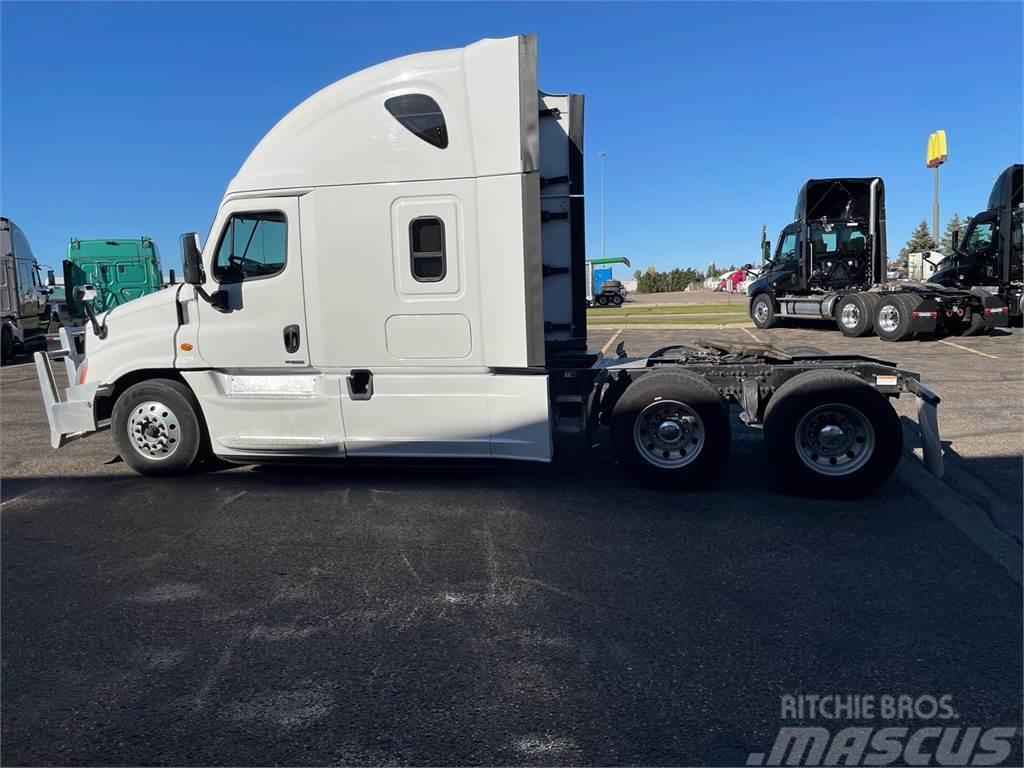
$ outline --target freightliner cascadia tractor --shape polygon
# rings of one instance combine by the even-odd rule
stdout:
[[[666,347],[648,356],[627,356],[621,344],[609,358],[588,348],[583,207],[583,96],[538,91],[535,37],[519,36],[392,60],[337,81],[297,106],[257,144],[227,189],[203,246],[194,232],[182,236],[184,283],[101,312],[94,307],[96,290],[82,285],[78,297],[89,315],[86,328],[61,330],[63,348],[34,356],[53,447],[108,428],[124,461],[142,474],[179,474],[206,457],[237,463],[433,457],[551,462],[557,451],[591,449],[590,433],[605,425],[618,463],[645,480],[681,487],[705,485],[725,463],[731,440],[730,406],[742,407],[744,425],[762,428],[780,482],[799,493],[854,497],[879,485],[901,461],[903,430],[889,398],[915,396],[927,466],[942,474],[936,398],[913,373],[878,360],[708,339]],[[59,391],[51,362],[62,359],[69,386]],[[336,285],[356,283],[361,290],[338,302]]]

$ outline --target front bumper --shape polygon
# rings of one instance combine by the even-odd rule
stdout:
[[[34,360],[49,427],[52,447],[58,448],[71,441],[107,426],[108,422],[98,422],[95,413],[95,404],[97,396],[107,391],[96,384],[77,384],[78,368],[83,359],[76,344],[76,337],[84,333],[84,328],[61,328],[59,333],[60,347],[57,351],[35,352]],[[69,384],[62,400],[59,394],[51,363],[55,360],[63,360]]]

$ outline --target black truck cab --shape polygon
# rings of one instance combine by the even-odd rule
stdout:
[[[973,217],[962,238],[955,239],[952,254],[941,261],[929,282],[952,288],[972,288],[985,287],[1001,297],[1008,307],[1011,317],[1024,315],[1024,300],[1021,295],[1024,284],[1024,164],[1014,164],[1005,169],[996,180],[986,210]]]
[[[885,269],[885,227],[884,184],[880,178],[832,178],[808,180],[799,191],[793,221],[781,231],[774,256],[767,239],[762,244],[765,271],[748,288],[752,318],[759,327],[769,327],[777,314],[822,318],[831,316],[834,304],[844,292],[867,289]]]

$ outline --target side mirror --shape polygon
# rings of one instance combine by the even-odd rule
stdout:
[[[951,234],[951,245],[954,250],[958,248],[960,239],[960,229],[954,229]]]
[[[181,255],[183,267],[183,279],[186,284],[199,285],[205,282],[202,265],[198,234],[191,232],[182,235],[180,239]]]
[[[97,290],[94,285],[87,284],[85,285],[76,286],[73,291],[73,295],[76,300],[83,303],[92,303],[97,297]]]
[[[176,285],[176,273],[174,269],[170,269],[168,275],[168,285]]]
[[[765,239],[762,244],[762,261],[766,262],[770,259],[771,249],[771,242],[769,239]]]
[[[51,287],[56,286],[55,277],[55,273],[53,269],[49,269],[47,272],[47,285]]]

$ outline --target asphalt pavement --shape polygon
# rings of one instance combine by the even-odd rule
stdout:
[[[1022,632],[1019,562],[1024,409],[1022,334],[888,345],[809,328],[762,331],[738,328],[713,332],[716,337],[766,340],[881,356],[918,370],[943,399],[940,412],[950,474],[943,482],[926,476],[910,450],[896,475],[866,499],[829,503],[778,494],[768,474],[760,434],[735,427],[733,452],[713,491],[674,494],[637,487],[620,478],[604,447],[551,465],[437,463],[315,468],[249,467],[172,479],[142,479],[118,461],[108,432],[50,451],[33,368],[22,361],[0,370],[2,730],[2,764],[410,764],[744,765],[747,753],[769,749],[780,726],[780,696],[798,693],[951,695],[962,725],[1000,726],[1021,724]],[[602,330],[591,336],[595,348],[622,341],[636,354],[709,332]],[[1021,763],[1019,737],[1008,765]]]

